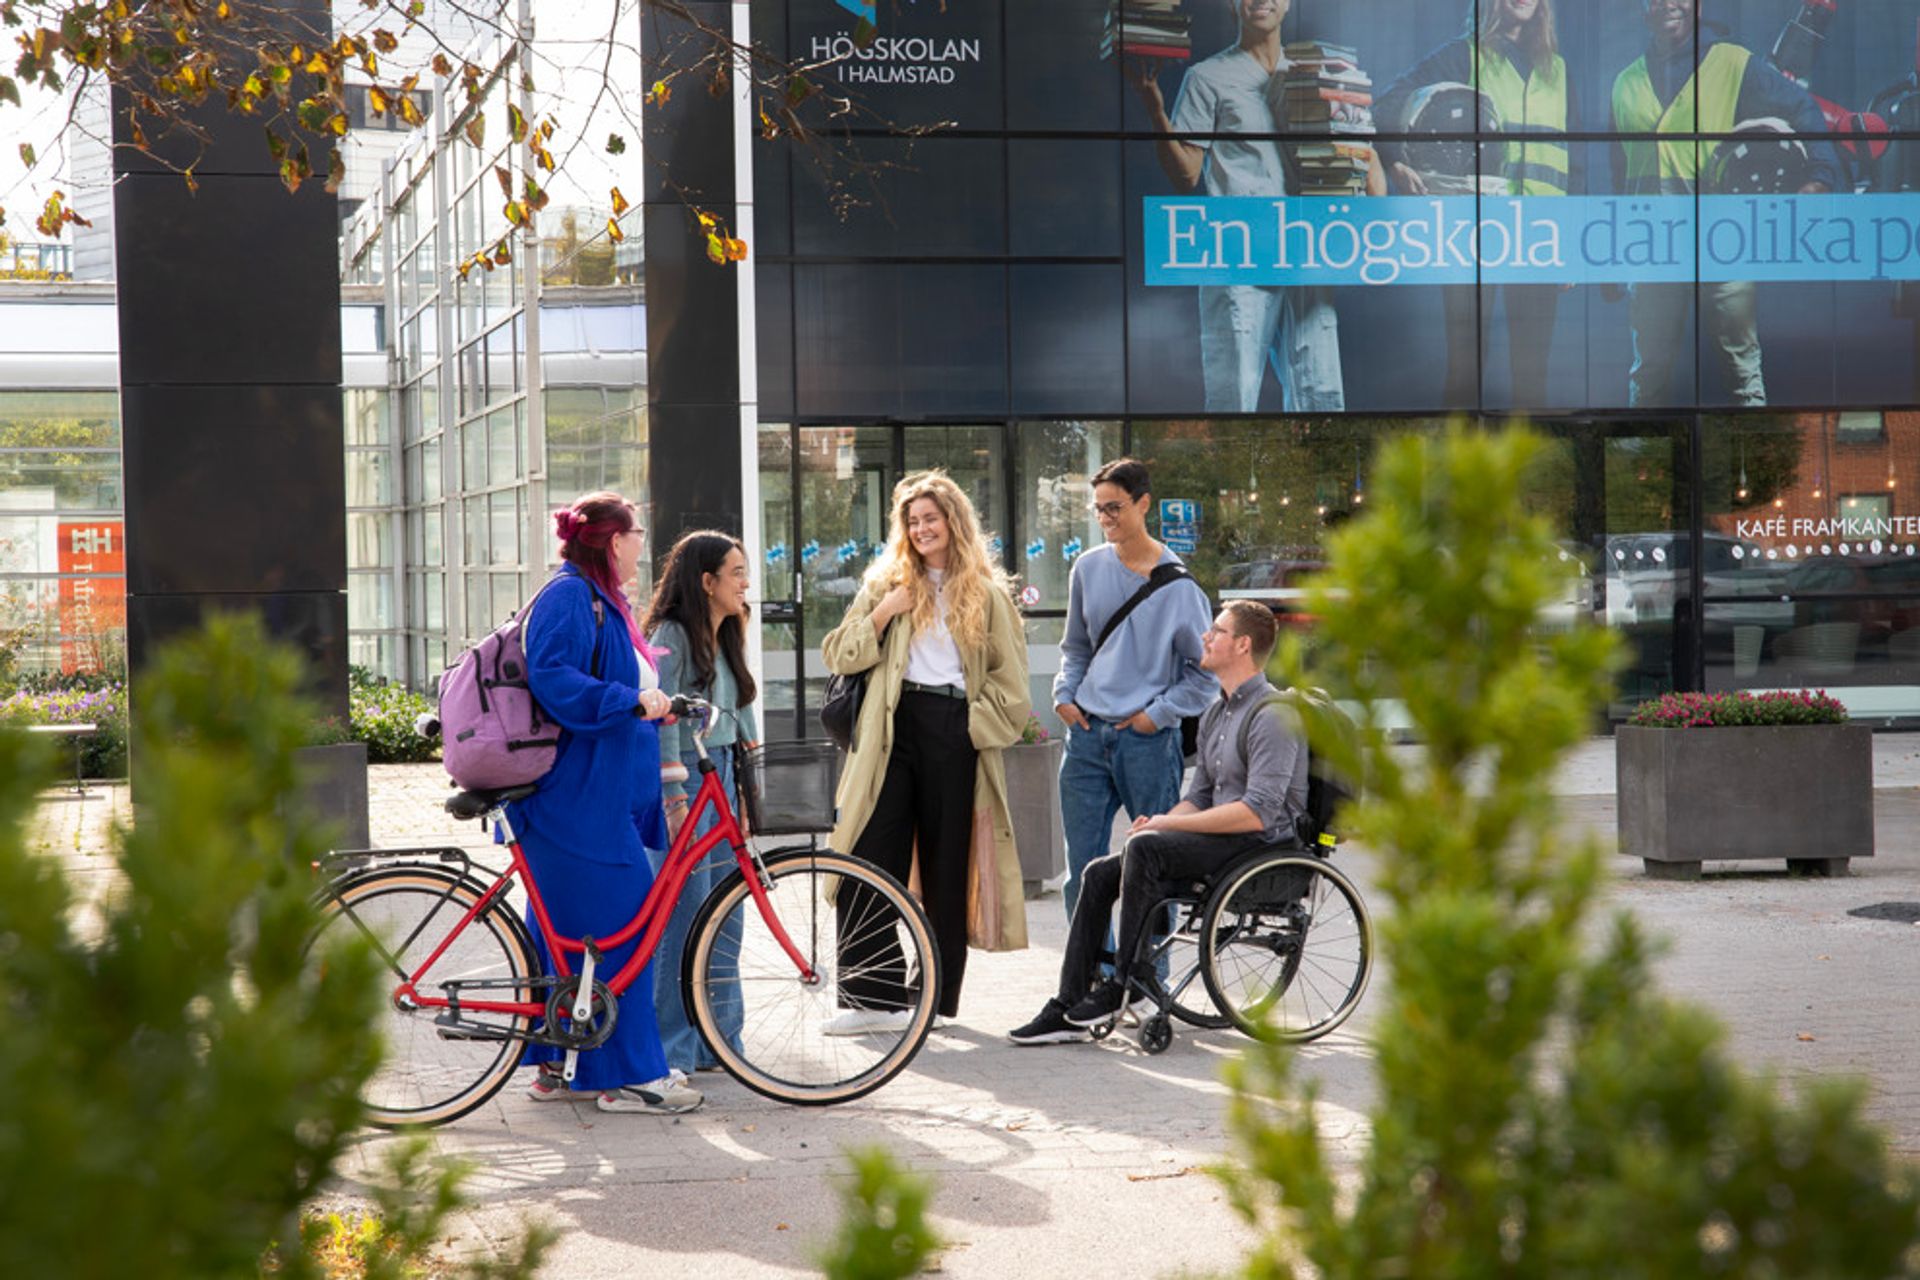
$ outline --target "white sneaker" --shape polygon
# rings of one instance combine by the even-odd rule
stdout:
[[[907,1030],[911,1023],[912,1015],[910,1010],[848,1010],[829,1020],[822,1028],[822,1033],[831,1036],[854,1036]]]
[[[704,1096],[687,1085],[685,1074],[674,1068],[665,1077],[640,1085],[602,1092],[597,1100],[597,1108],[602,1112],[621,1113],[681,1114],[697,1110],[704,1102]]]

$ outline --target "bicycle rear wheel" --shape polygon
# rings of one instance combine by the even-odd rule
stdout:
[[[443,1011],[397,1004],[390,992],[431,955],[485,892],[484,887],[444,869],[425,866],[396,866],[372,871],[329,889],[319,904],[322,918],[309,945],[310,963],[323,963],[333,946],[355,939],[371,944],[382,962],[383,1002],[378,1029],[384,1044],[384,1061],[360,1092],[370,1123],[382,1127],[444,1124],[479,1108],[504,1086],[519,1061],[530,1018],[505,1015],[463,1015],[455,1028],[436,1024]],[[528,980],[539,975],[522,923],[498,900],[473,920],[419,979],[416,988],[422,996],[443,996],[445,982],[486,983],[488,987],[468,990],[466,998],[511,1001],[531,999]]]
[[[1200,926],[1201,974],[1215,1005],[1245,1034],[1291,1042],[1307,1042],[1334,1030],[1351,1015],[1367,985],[1373,964],[1371,920],[1352,882],[1320,858],[1263,854],[1242,861],[1222,874],[1208,900]]]
[[[930,926],[920,906],[893,877],[865,862],[831,851],[803,851],[766,859],[770,911],[816,976],[808,982],[764,919],[745,878],[737,871],[710,894],[695,920],[683,961],[683,990],[695,1023],[722,1065],[746,1086],[768,1097],[798,1105],[824,1105],[856,1099],[884,1085],[908,1065],[930,1032],[938,998],[937,955]],[[828,1024],[852,1012],[885,1012],[874,1028],[857,1035],[828,1035]],[[875,1000],[871,986],[877,978],[905,979],[906,997]]]

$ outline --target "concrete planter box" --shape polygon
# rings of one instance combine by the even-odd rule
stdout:
[[[1021,864],[1026,897],[1036,897],[1043,891],[1045,883],[1063,875],[1066,869],[1064,838],[1060,812],[1058,780],[1065,740],[1057,738],[1042,742],[1011,747],[1002,751],[1010,811]]]
[[[1801,725],[1797,726],[1667,729],[1621,726],[1616,733],[1618,837],[1620,854],[1643,859],[1649,877],[1697,879],[1704,860],[1784,859],[1791,871],[1820,875],[1845,875],[1850,858],[1873,856],[1872,731],[1864,725]]]
[[[365,743],[355,742],[301,748],[294,759],[301,778],[301,798],[310,815],[331,827],[330,848],[363,850],[370,846],[367,757]]]

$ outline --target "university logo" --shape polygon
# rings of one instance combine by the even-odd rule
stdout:
[[[877,0],[837,0],[838,5],[858,18],[870,22],[875,22],[877,18]]]

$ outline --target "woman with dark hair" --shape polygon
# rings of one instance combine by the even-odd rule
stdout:
[[[666,695],[693,695],[711,703],[715,720],[705,742],[724,789],[735,791],[737,755],[759,739],[752,706],[758,692],[746,658],[749,576],[746,554],[738,540],[714,530],[684,534],[670,551],[645,617],[644,629],[659,661],[660,688]],[[717,1068],[719,1063],[685,1015],[678,965],[655,965],[655,1007],[669,1067],[684,1072]],[[662,724],[659,736],[658,770],[667,823],[675,839],[689,813],[690,791],[696,789],[699,755],[690,736],[675,724]],[[660,944],[659,956],[678,957],[699,905],[734,865],[723,846],[691,871]],[[715,1002],[715,1015],[729,1038],[737,1038],[742,1014],[735,995]],[[722,938],[714,976],[724,976],[739,940]],[[709,811],[695,829],[702,836],[718,822],[718,813]],[[651,853],[657,875],[667,855],[662,846]]]
[[[508,809],[555,928],[564,936],[606,936],[621,929],[636,913],[654,880],[645,849],[668,841],[656,770],[658,721],[669,709],[655,666],[623,590],[636,574],[645,541],[631,504],[616,493],[599,491],[553,513],[563,563],[528,609],[522,632],[530,689],[544,711],[563,728],[554,765],[533,794]],[[563,1050],[530,1046],[522,1062],[539,1067],[528,1094],[536,1100],[567,1099],[576,1091],[593,1091],[602,1111],[676,1113],[694,1110],[703,1100],[666,1063],[653,1012],[653,983],[644,977],[625,993],[612,1034],[602,1046],[581,1054],[572,1086],[562,1077]],[[636,941],[606,951],[600,971],[615,974],[630,958]],[[530,927],[544,970],[553,972],[541,931]]]

